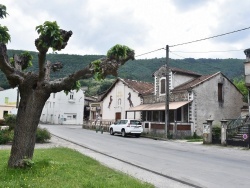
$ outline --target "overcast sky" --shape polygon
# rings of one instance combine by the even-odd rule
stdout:
[[[96,54],[101,55],[105,54],[109,48],[116,44],[121,44],[126,45],[135,50],[136,55],[163,48],[167,45],[174,45],[225,33],[244,28],[250,27],[250,0],[49,0],[2,0],[0,3],[5,5],[9,14],[5,19],[0,20],[2,25],[6,25],[9,29],[11,37],[11,43],[7,44],[8,49],[36,51],[34,41],[38,36],[35,27],[44,23],[44,21],[56,21],[61,28],[67,30],[71,30],[73,34],[66,48],[59,53],[86,55],[87,54]],[[170,58],[176,59],[189,58],[233,58],[246,59],[243,50],[250,47],[250,29],[217,38],[195,43],[173,47],[170,48]],[[166,51],[161,50],[145,55],[136,57],[140,59],[159,57],[165,57]],[[230,51],[228,52],[221,52],[207,53],[213,51]],[[188,52],[197,52],[195,53],[186,53]],[[208,52],[206,53],[197,53],[199,52]]]

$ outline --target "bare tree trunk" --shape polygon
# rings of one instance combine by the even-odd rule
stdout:
[[[21,98],[18,111],[16,125],[14,131],[14,137],[12,146],[11,153],[8,164],[9,167],[23,167],[24,165],[23,159],[32,159],[35,145],[36,132],[39,122],[42,110],[46,101],[50,95],[44,91],[35,90],[31,89],[23,88],[20,93],[21,94]]]

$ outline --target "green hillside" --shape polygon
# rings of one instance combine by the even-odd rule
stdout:
[[[170,66],[193,71],[202,74],[211,74],[220,71],[227,76],[231,80],[237,77],[243,76],[244,72],[244,68],[243,64],[244,60],[238,59],[198,59],[188,58],[186,59],[170,59]],[[124,66],[119,69],[119,77],[150,82],[153,82],[152,74],[160,67],[165,64],[165,58],[154,58],[152,59],[140,59],[132,61],[127,62]],[[58,54],[47,54],[47,60],[49,60],[53,63],[60,61],[59,62],[63,63],[64,68],[58,72],[52,73],[51,78],[52,79],[66,76],[73,72],[86,66],[91,62],[104,56],[101,55],[86,55],[82,56],[80,55]],[[81,81],[82,85],[89,87],[91,89],[86,94],[93,95],[102,92],[109,87],[114,79],[113,77],[108,77],[105,81],[99,82],[92,79],[86,80]],[[33,56],[33,66],[26,71],[37,71],[38,67],[37,63],[37,52],[30,52]],[[7,89],[9,87],[6,79],[2,72],[0,72],[0,87]],[[9,57],[11,57],[15,54],[19,54],[23,51],[17,50],[8,50]]]

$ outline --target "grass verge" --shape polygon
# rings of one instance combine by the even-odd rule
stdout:
[[[188,142],[202,142],[204,140],[202,139],[196,138],[198,139],[190,139],[186,141]]]
[[[30,187],[49,188],[53,187],[76,188],[80,187],[83,188],[105,188],[109,187],[130,188],[140,188],[155,187],[149,183],[145,183],[130,176],[114,170],[102,165],[98,162],[89,157],[83,155],[77,151],[66,148],[52,148],[50,149],[35,149],[33,160],[35,164],[32,167],[24,169],[11,169],[7,168],[7,163],[10,151],[11,150],[0,150],[1,161],[0,166],[0,181],[1,187]]]

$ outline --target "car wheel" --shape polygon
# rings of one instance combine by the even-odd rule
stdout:
[[[123,128],[121,132],[123,138],[124,137],[126,136],[125,130]]]
[[[138,138],[142,135],[140,134],[135,134],[135,137]]]
[[[111,127],[110,131],[110,135],[114,135],[113,129]]]

